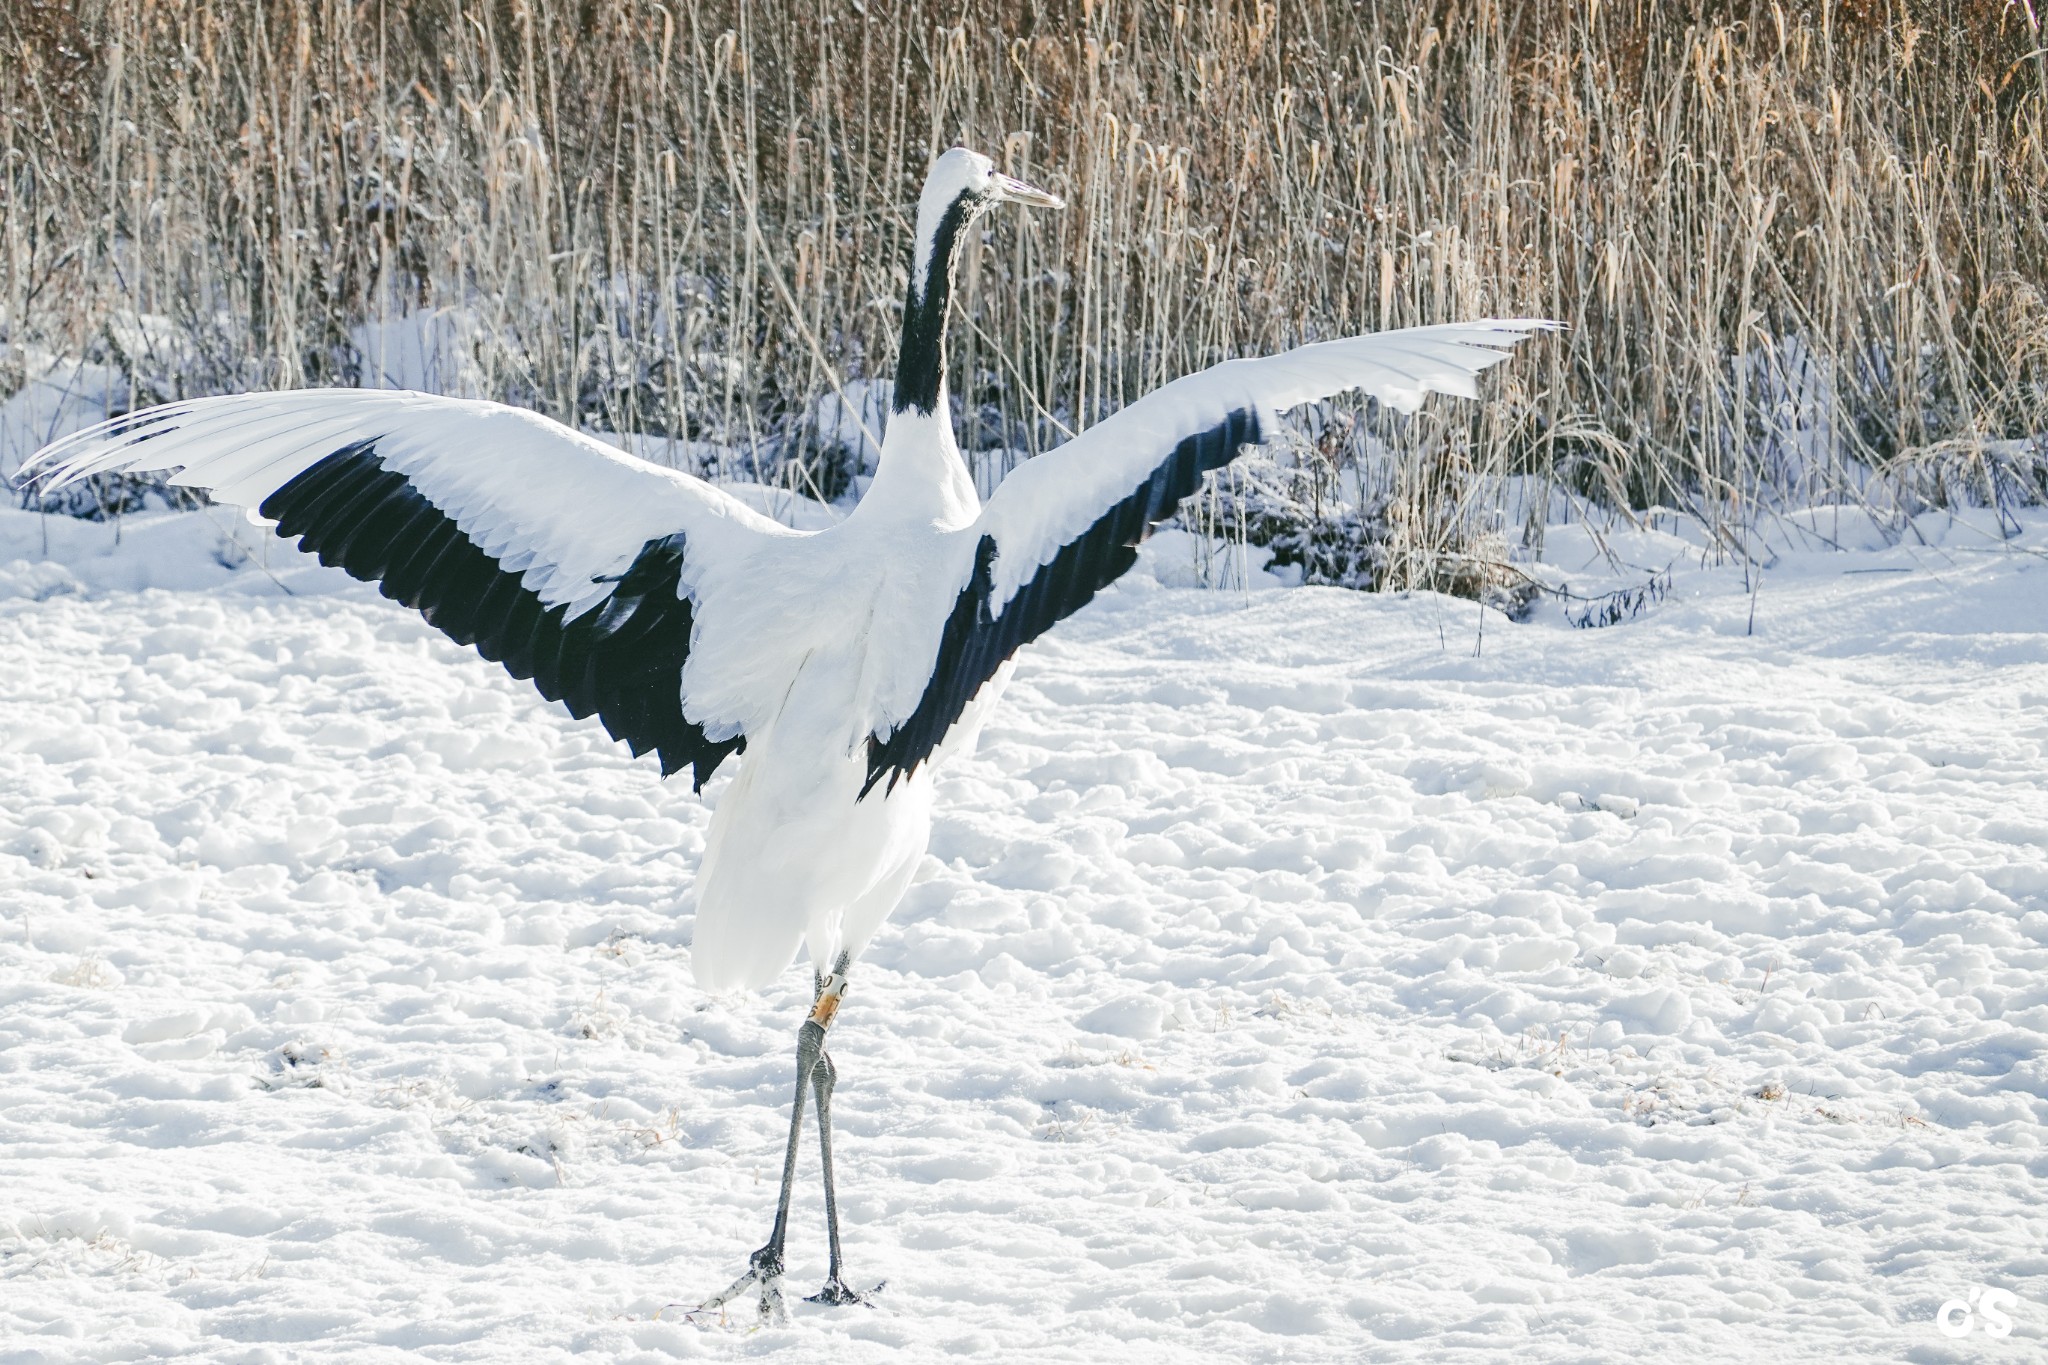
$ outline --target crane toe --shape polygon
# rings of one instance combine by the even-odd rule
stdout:
[[[875,1298],[886,1286],[886,1280],[865,1291],[855,1291],[848,1287],[838,1276],[834,1274],[819,1292],[806,1298],[806,1302],[835,1307],[856,1304],[873,1307]]]
[[[783,1269],[780,1255],[771,1247],[757,1252],[751,1257],[749,1270],[721,1292],[702,1303],[697,1311],[722,1313],[728,1305],[751,1298],[756,1302],[759,1325],[782,1324],[789,1321],[782,1288]]]

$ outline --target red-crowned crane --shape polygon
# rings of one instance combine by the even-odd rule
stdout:
[[[934,766],[972,740],[1006,683],[1015,653],[1132,567],[1139,543],[1244,446],[1271,437],[1280,409],[1356,389],[1408,411],[1430,391],[1476,397],[1475,378],[1545,323],[1523,319],[1425,327],[1310,345],[1272,357],[1228,361],[1165,386],[1012,472],[983,506],[955,441],[948,405],[944,332],[956,262],[976,217],[999,202],[1059,208],[1057,197],[994,170],[988,158],[958,147],[935,160],[920,195],[893,404],[873,482],[846,519],[818,533],[793,532],[701,480],[638,460],[539,415],[492,403],[389,391],[311,390],[177,401],[109,421],[49,446],[32,468],[53,487],[107,471],[176,470],[175,482],[244,508],[328,564],[368,582],[581,717],[597,715],[614,738],[659,756],[664,776],[689,766],[698,788],[729,755],[744,754],[714,813],[697,881],[693,973],[706,990],[763,987],[808,946],[816,1002],[799,1029],[795,1090],[773,1231],[742,1277],[705,1306],[753,1297],[763,1318],[780,1317],[790,1201],[807,1097],[816,1098],[830,1267],[818,1302],[858,1302],[844,1277],[829,1144],[835,1068],[824,1046],[856,959],[903,894],[929,842]]]

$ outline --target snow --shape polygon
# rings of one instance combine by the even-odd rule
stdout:
[[[834,1034],[840,1179],[852,1282],[889,1281],[873,1310],[797,1308],[786,1328],[690,1318],[766,1236],[807,975],[796,967],[762,995],[703,996],[689,974],[690,889],[720,778],[701,800],[401,610],[221,512],[134,517],[115,527],[0,515],[0,1359],[21,1360],[997,1359],[1158,1361],[2039,1359],[2048,1325],[2048,795],[2048,519],[2001,546],[1973,521],[1924,517],[1901,547],[1782,551],[1763,574],[1708,566],[1669,521],[1604,537],[1553,526],[1546,551],[1576,583],[1625,563],[1673,570],[1670,593],[1618,627],[1575,631],[1554,605],[1523,626],[1442,597],[1186,588],[1188,544],[1166,541],[1120,586],[1028,651],[976,754],[943,773],[931,856],[861,966]],[[2016,1293],[2011,1337],[1942,1335],[1936,1309],[1982,1285]],[[813,1145],[807,1145],[790,1251],[797,1294],[825,1273]]]

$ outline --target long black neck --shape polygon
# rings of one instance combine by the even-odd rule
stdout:
[[[927,416],[936,411],[944,386],[946,369],[945,326],[957,254],[971,214],[967,197],[954,201],[941,218],[932,239],[920,289],[915,257],[906,301],[892,412],[916,411]],[[918,243],[914,250],[926,251],[926,244]]]

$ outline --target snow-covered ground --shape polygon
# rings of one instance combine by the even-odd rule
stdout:
[[[840,1173],[852,1279],[889,1282],[874,1309],[798,1309],[786,1328],[689,1317],[765,1236],[807,972],[798,966],[764,997],[705,998],[689,975],[690,885],[718,781],[702,801],[402,611],[275,544],[233,570],[250,535],[221,512],[131,519],[122,529],[0,516],[0,1359],[594,1359],[1469,1360],[2040,1360],[2048,1329],[2048,520],[2006,546],[1934,517],[1906,549],[1786,555],[1751,594],[1739,570],[1678,568],[1670,597],[1623,626],[1572,631],[1553,607],[1521,627],[1444,598],[1178,589],[1172,537],[1122,586],[1030,650],[978,754],[947,773],[931,858],[860,970],[836,1031]],[[814,1147],[808,1146],[791,1249],[793,1290],[824,1275]],[[1935,1326],[1942,1303],[2008,1290],[2009,1338],[1983,1313]],[[1619,550],[1658,568],[1684,545],[1629,532]]]

